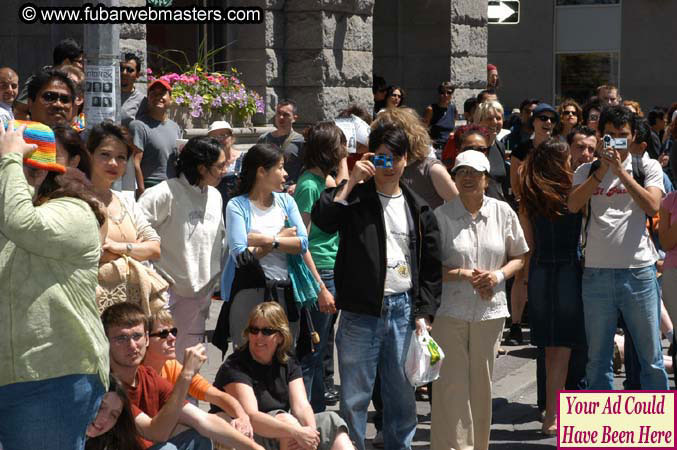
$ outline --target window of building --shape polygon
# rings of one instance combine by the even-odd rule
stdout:
[[[565,98],[572,98],[582,104],[595,93],[596,88],[601,85],[608,84],[619,85],[619,67],[620,59],[618,52],[602,53],[556,54],[556,104]]]
[[[557,0],[556,5],[559,6],[582,5],[597,5],[612,4],[616,4],[620,3],[620,0]]]

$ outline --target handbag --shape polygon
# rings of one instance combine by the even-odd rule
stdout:
[[[139,305],[148,317],[167,306],[166,294],[170,284],[153,269],[125,255],[99,266],[98,285],[96,289],[96,300],[100,315],[108,307],[118,303],[129,302]]]

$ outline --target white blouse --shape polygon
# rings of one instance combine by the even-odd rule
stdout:
[[[475,219],[466,209],[458,197],[438,207],[435,212],[441,234],[441,258],[443,266],[466,269],[498,270],[510,260],[527,253],[529,249],[517,216],[507,203],[485,196],[483,203]],[[510,316],[506,305],[505,280],[495,287],[493,297],[489,300],[482,299],[469,282],[453,280],[443,282],[441,305],[436,314],[470,322],[474,322]]]

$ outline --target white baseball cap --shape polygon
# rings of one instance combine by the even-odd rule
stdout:
[[[452,173],[456,172],[457,169],[464,166],[472,168],[480,172],[489,172],[490,168],[490,164],[486,156],[481,152],[474,150],[468,150],[458,154],[456,158]]]
[[[208,129],[208,133],[217,130],[225,129],[232,130],[232,128],[229,122],[225,121],[216,121],[211,123]]]

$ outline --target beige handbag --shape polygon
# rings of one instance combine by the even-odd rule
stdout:
[[[100,313],[111,305],[123,302],[129,302],[137,304],[141,307],[146,315],[150,315],[166,307],[166,299],[165,294],[170,284],[155,271],[151,268],[126,255],[99,266],[98,285],[96,291],[96,301]]]

